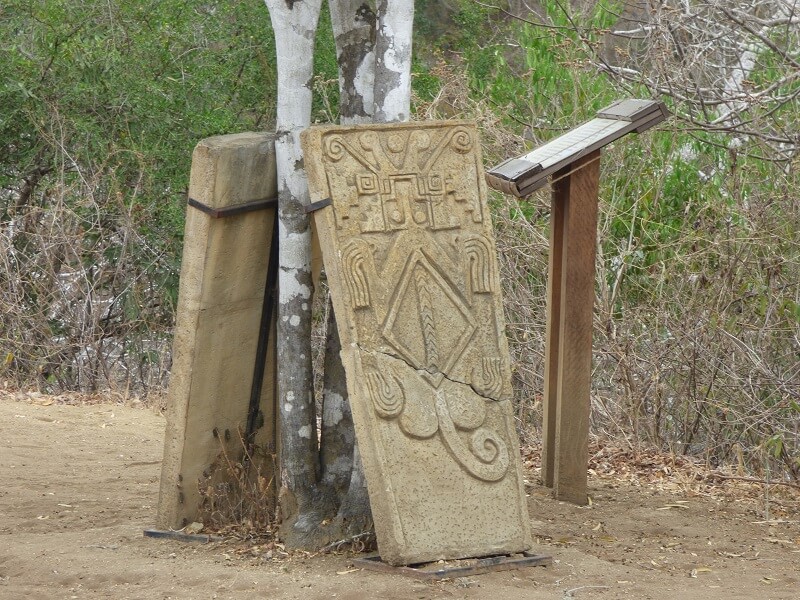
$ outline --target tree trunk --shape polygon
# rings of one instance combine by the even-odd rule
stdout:
[[[331,526],[331,536],[340,539],[360,534],[373,528],[368,495],[354,430],[351,411],[347,396],[345,374],[339,353],[341,348],[333,309],[329,305],[328,338],[324,367],[322,434],[321,445],[321,460],[324,481],[335,489],[339,504],[339,510]],[[362,0],[330,0],[330,11],[339,68],[340,106],[340,122],[344,125],[371,122],[374,108],[373,96],[375,56],[374,51],[376,17],[369,5]]]
[[[365,0],[330,0],[331,21],[335,40],[339,73],[340,103],[340,123],[345,124],[371,122],[374,109],[373,91],[375,71],[375,58],[376,14]]]
[[[374,121],[408,120],[410,110],[411,26],[413,22],[413,1],[406,0],[380,3],[380,22],[367,3],[360,0],[331,0],[330,5],[339,69],[340,99],[340,122],[345,125]],[[328,326],[329,343],[326,351],[324,381],[321,460],[325,480],[335,488],[339,499],[339,510],[331,527],[333,536],[340,538],[357,535],[372,528],[372,520],[369,499],[358,447],[354,434],[350,408],[346,395],[345,376],[339,355],[340,347],[334,314],[331,308]],[[376,44],[382,44],[380,53],[376,56]]]
[[[376,55],[374,85],[374,122],[408,121],[410,115],[410,77],[414,4],[413,0],[378,0],[378,19],[375,51]]]
[[[278,170],[280,263],[277,348],[279,365],[277,377],[280,426],[279,464],[281,481],[279,501],[282,515],[282,535],[288,546],[315,548],[334,538],[362,533],[372,526],[365,479],[352,424],[333,310],[328,327],[329,340],[326,355],[321,445],[318,450],[311,361],[311,315],[312,279],[309,218],[303,209],[309,200],[298,133],[310,124],[313,47],[321,0],[265,0],[270,13],[276,40],[278,76],[278,100],[276,156]],[[374,121],[406,121],[410,112],[410,77],[413,0],[380,0],[378,17],[364,0],[331,0],[330,6],[340,72],[341,122],[345,124]]]
[[[276,154],[279,202],[279,260],[277,324],[280,494],[279,499],[282,516],[282,534],[287,545],[298,547],[313,546],[324,514],[331,506],[318,488],[318,453],[311,356],[311,301],[313,289],[311,270],[311,232],[304,206],[309,202],[307,183],[298,134],[310,124],[312,91],[314,40],[322,0],[265,0],[270,14],[276,41],[278,86]]]
[[[345,374],[340,355],[341,346],[333,309],[329,305],[329,316],[327,324],[327,341],[324,360],[323,404],[322,415],[322,426],[320,450],[320,460],[323,472],[323,481],[333,489],[340,501],[347,495],[353,466],[353,450],[355,442],[355,435],[348,398]]]

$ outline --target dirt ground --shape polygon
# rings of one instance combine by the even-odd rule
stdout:
[[[600,451],[593,457],[592,506],[581,508],[551,500],[545,489],[532,484],[528,491],[537,552],[553,556],[553,565],[466,577],[432,583],[354,568],[352,554],[268,558],[262,547],[233,542],[195,544],[144,538],[142,530],[152,526],[156,508],[164,418],[150,409],[107,403],[89,404],[75,397],[57,398],[0,391],[0,599],[221,599],[290,598],[351,600],[372,598],[425,600],[437,598],[542,599],[800,599],[800,492],[790,487],[770,486],[770,521],[765,522],[767,504],[763,485],[731,480],[711,484],[698,478],[691,467],[640,456],[627,462],[618,454]]]

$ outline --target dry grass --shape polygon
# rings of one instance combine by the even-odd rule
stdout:
[[[277,525],[274,478],[275,466],[275,455],[262,446],[247,443],[240,430],[234,440],[227,440],[218,435],[220,452],[216,460],[204,474],[204,479],[198,482],[202,500],[198,517],[204,531],[250,541],[260,541],[273,538]]]
[[[797,173],[748,163],[749,174],[735,161],[718,185],[717,194],[701,202],[688,196],[679,210],[698,214],[669,234],[657,250],[664,258],[644,269],[637,264],[653,230],[661,234],[668,225],[641,217],[649,197],[662,198],[673,164],[654,165],[645,158],[656,152],[655,137],[644,136],[636,142],[643,148],[640,161],[623,161],[624,143],[607,150],[603,158],[597,255],[592,404],[592,431],[598,437],[630,448],[657,447],[674,454],[690,454],[712,468],[733,463],[758,478],[800,480],[800,239],[795,224],[800,217],[800,205],[796,200]],[[546,189],[522,201],[492,192],[490,196],[502,278],[508,337],[513,360],[518,424],[525,443],[537,441],[541,419],[549,213],[549,193]],[[451,66],[440,65],[435,72],[445,84],[437,98],[419,109],[423,118],[470,118],[479,122],[487,167],[524,151],[524,141],[504,127],[493,106],[470,98],[464,76]],[[774,173],[773,191],[765,197],[748,177],[759,177],[757,168]],[[622,239],[615,230],[622,223],[630,223],[630,235]],[[663,133],[678,147],[681,133]],[[621,199],[638,193],[632,207]],[[709,164],[703,169],[719,171],[719,165]]]
[[[165,385],[170,363],[168,326],[173,316],[164,283],[169,270],[167,257],[142,234],[142,208],[125,200],[112,188],[117,183],[101,164],[92,172],[73,173],[73,169],[63,164],[60,172],[53,172],[28,204],[17,206],[0,225],[0,377],[22,386],[49,392],[72,390],[93,391],[110,390],[125,396],[158,393]]]

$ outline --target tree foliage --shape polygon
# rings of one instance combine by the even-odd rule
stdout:
[[[5,355],[3,375],[62,388],[132,385],[144,391],[149,384],[160,385],[168,365],[163,360],[175,297],[191,151],[196,141],[209,135],[269,127],[274,117],[274,53],[270,25],[258,4],[172,0],[132,3],[10,0],[0,7],[0,242],[2,246],[0,339]]]
[[[795,1],[743,3],[732,0],[691,0],[653,4],[576,3],[548,0],[534,6],[516,2],[492,9],[465,2],[456,16],[470,45],[461,49],[472,95],[477,91],[505,123],[538,144],[593,116],[596,110],[619,97],[655,97],[665,101],[676,117],[658,130],[607,148],[603,160],[593,391],[593,424],[595,432],[700,455],[719,464],[738,457],[756,471],[770,464],[797,478],[800,474],[800,377],[800,266],[798,149],[800,114],[797,54],[800,32]],[[519,415],[533,426],[537,423],[542,373],[535,359],[542,350],[545,258],[549,208],[544,194],[496,212],[504,268],[509,328],[518,369]],[[485,9],[509,22],[488,31],[479,15]]]
[[[597,109],[624,95],[663,98],[678,118],[657,131],[607,150],[603,165],[593,404],[594,432],[696,453],[719,463],[740,455],[755,470],[769,457],[788,472],[797,468],[800,409],[800,267],[798,154],[798,12],[794,0],[668,0],[657,4],[512,0],[495,8],[471,0],[417,1],[415,79],[417,116],[476,117],[483,126],[486,160],[494,163],[592,117]],[[168,343],[177,278],[191,149],[203,136],[273,127],[276,105],[273,33],[262,3],[179,0],[134,3],[6,0],[0,12],[0,376],[43,387],[88,389],[117,384],[159,388],[169,368]],[[540,194],[520,203],[493,198],[501,254],[520,423],[534,437],[542,382],[539,355],[543,346],[548,200]],[[335,121],[338,115],[337,56],[324,9],[317,42],[312,121]]]

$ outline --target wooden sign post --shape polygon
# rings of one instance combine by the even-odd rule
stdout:
[[[505,161],[487,172],[486,179],[491,187],[519,197],[527,196],[544,185],[550,175],[553,181],[548,281],[543,428],[542,477],[543,484],[552,488],[555,498],[577,504],[587,504],[588,435],[589,431],[595,258],[600,158],[603,147],[630,132],[641,132],[664,120],[669,115],[662,102],[641,100],[622,100],[599,112],[596,118],[525,155]]]

